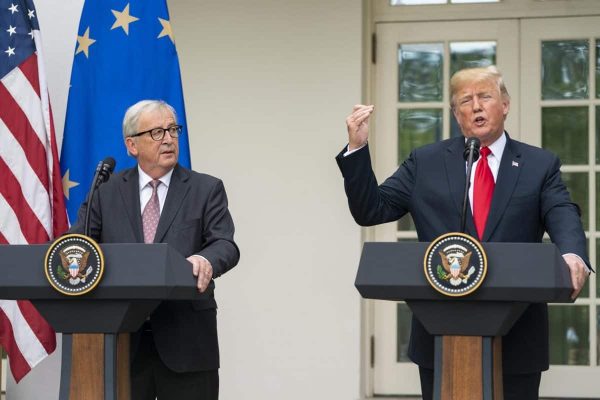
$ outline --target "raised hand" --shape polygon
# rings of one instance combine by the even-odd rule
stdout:
[[[369,118],[374,109],[374,105],[355,105],[351,114],[346,119],[348,134],[349,150],[353,150],[361,147],[365,145],[368,139],[368,126]]]

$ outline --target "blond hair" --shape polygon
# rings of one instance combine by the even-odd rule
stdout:
[[[450,81],[450,104],[453,109],[455,106],[455,96],[459,90],[467,84],[477,82],[491,81],[495,82],[504,100],[510,101],[510,96],[506,88],[502,75],[496,66],[492,65],[487,67],[470,68],[457,71],[452,77]]]

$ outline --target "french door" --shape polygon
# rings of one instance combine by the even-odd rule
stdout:
[[[591,262],[595,266],[600,246],[600,207],[596,198],[600,181],[600,82],[595,83],[600,76],[600,17],[578,17],[574,18],[499,19],[493,20],[385,23],[376,23],[377,53],[374,87],[375,113],[373,145],[375,173],[380,181],[390,175],[414,147],[461,134],[449,110],[449,78],[457,69],[494,64],[502,71],[511,99],[511,107],[505,127],[513,138],[549,149],[561,156],[563,177],[574,199],[582,208]],[[596,274],[575,304],[550,306],[551,368],[542,378],[541,396],[600,398],[600,342],[599,338],[600,312],[600,285]],[[374,346],[373,350],[372,393],[381,395],[420,394],[417,368],[407,358],[411,312],[404,303],[374,301],[369,306]],[[417,240],[412,220],[407,216],[398,222],[379,226],[369,233],[369,239],[380,241]]]

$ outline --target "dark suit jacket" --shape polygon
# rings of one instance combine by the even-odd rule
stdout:
[[[218,277],[236,265],[239,259],[239,250],[233,240],[234,226],[228,207],[227,197],[222,181],[209,175],[197,173],[177,165],[174,169],[154,241],[156,243],[167,243],[185,257],[195,254],[201,255],[211,262],[214,271],[212,277]],[[150,317],[150,321],[157,351],[165,364],[174,371],[183,372],[218,369],[219,363],[216,318],[216,303],[212,294],[206,301],[163,301]],[[108,182],[101,186],[94,197],[91,213],[91,236],[100,243],[144,243],[139,194],[139,176],[137,167],[113,175]],[[70,232],[83,233],[86,203],[79,211],[77,224],[72,227]],[[137,347],[138,334],[132,336],[132,355]],[[209,287],[214,290],[214,280]],[[193,269],[190,263],[190,276]]]
[[[378,187],[372,170],[368,146],[346,157],[341,152],[336,159],[342,172],[351,213],[358,224],[368,226],[394,221],[410,212],[415,223],[419,241],[431,241],[442,234],[460,230],[462,203],[466,178],[466,166],[463,158],[464,138],[460,137],[439,142],[416,149],[394,174]],[[507,134],[507,141],[500,165],[490,211],[482,241],[509,242],[541,242],[545,230],[562,253],[574,253],[582,257],[588,265],[586,243],[578,206],[571,201],[569,194],[561,179],[559,159],[550,152],[510,139]],[[544,370],[549,367],[548,352],[548,317],[546,304],[531,304],[503,340],[503,368],[506,373],[526,373]],[[421,323],[413,318],[409,351],[410,358],[421,366],[433,368],[433,337],[427,333]],[[477,238],[471,212],[467,217],[466,232]]]

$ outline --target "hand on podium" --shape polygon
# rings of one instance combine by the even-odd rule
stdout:
[[[572,299],[575,300],[583,288],[590,273],[588,268],[580,257],[576,255],[572,254],[564,254],[563,257],[569,268],[572,282],[574,290],[571,296]]]
[[[192,255],[186,259],[192,264],[193,268],[193,275],[198,278],[197,281],[197,288],[200,293],[204,292],[208,286],[212,278],[213,274],[213,269],[211,263],[205,258],[201,256],[197,255]]]

